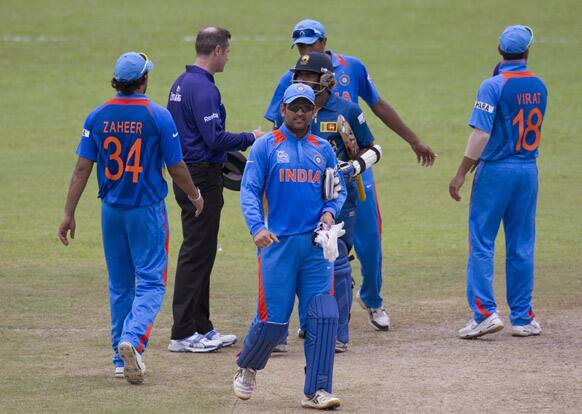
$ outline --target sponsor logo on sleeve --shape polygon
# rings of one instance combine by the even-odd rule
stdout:
[[[86,138],[89,138],[90,134],[90,131],[86,129],[83,129],[82,132],[82,136]]]
[[[489,113],[493,113],[495,109],[496,108],[492,105],[481,101],[477,101],[476,100],[474,108],[479,109]]]
[[[213,120],[213,119],[217,119],[219,118],[219,114],[217,113],[212,113],[212,114],[203,118],[205,122],[209,122]]]
[[[176,91],[170,93],[170,99],[168,100],[175,102],[181,102],[181,99],[180,86],[177,86]]]
[[[357,118],[360,124],[361,125],[365,123],[366,121],[364,113],[363,112],[357,117],[359,118]]]

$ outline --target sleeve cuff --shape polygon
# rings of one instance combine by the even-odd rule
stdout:
[[[267,228],[263,225],[261,225],[257,228],[251,231],[251,234],[253,238],[261,231]]]
[[[336,210],[331,207],[327,207],[323,209],[322,215],[327,212],[331,213],[335,220]]]

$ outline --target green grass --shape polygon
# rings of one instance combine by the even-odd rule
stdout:
[[[225,72],[216,76],[228,114],[228,130],[236,131],[270,127],[261,117],[280,74],[294,63],[297,51],[289,49],[289,34],[296,21],[308,16],[324,21],[332,50],[360,57],[366,64],[384,98],[391,102],[411,127],[440,154],[436,166],[427,170],[417,167],[410,149],[366,110],[371,127],[386,156],[375,170],[384,226],[384,296],[391,309],[410,302],[463,297],[467,230],[467,184],[460,205],[449,199],[447,187],[463,152],[469,130],[466,125],[478,86],[497,63],[496,40],[504,26],[518,22],[533,26],[536,36],[529,67],[545,79],[550,93],[540,152],[540,189],[536,259],[536,306],[557,309],[576,307],[582,301],[582,267],[581,168],[578,132],[582,129],[579,107],[582,29],[578,21],[582,6],[578,1],[492,1],[488,2],[420,1],[381,2],[377,1],[297,3],[270,1],[238,2],[26,1],[3,0],[0,18],[0,119],[2,127],[0,143],[0,315],[0,411],[19,412],[168,411],[172,410],[221,411],[233,408],[228,386],[231,372],[214,372],[217,389],[184,372],[188,385],[168,386],[163,375],[175,375],[170,370],[153,377],[158,383],[136,391],[142,399],[124,399],[124,388],[115,387],[110,377],[106,275],[100,236],[99,207],[94,176],[77,210],[77,237],[68,249],[59,245],[56,236],[82,124],[89,111],[114,93],[109,85],[116,57],[125,50],[146,51],[156,63],[148,93],[154,101],[165,104],[169,87],[184,65],[194,60],[193,42],[184,40],[203,25],[216,24],[229,28],[234,35],[231,57]],[[253,247],[238,207],[238,194],[226,192],[218,256],[212,283],[212,312],[217,327],[243,335],[255,307],[256,273]],[[169,290],[149,352],[162,360],[171,318],[172,279],[181,235],[178,210],[171,193],[167,200],[171,227],[171,261]],[[86,376],[73,371],[71,346],[87,359]],[[498,271],[503,272],[503,238],[499,239]],[[201,368],[202,360],[193,360],[192,373]]]

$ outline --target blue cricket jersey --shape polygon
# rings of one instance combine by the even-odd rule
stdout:
[[[123,207],[140,207],[154,204],[164,199],[168,193],[167,184],[162,175],[163,165],[174,166],[182,160],[182,154],[178,132],[170,114],[166,109],[150,101],[146,94],[123,95],[119,94],[91,112],[85,121],[80,142],[76,153],[81,157],[97,162],[97,176],[99,188],[98,196],[107,204]]]
[[[250,233],[254,236],[266,226],[263,208],[263,195],[266,196],[268,212],[268,229],[278,236],[290,236],[314,231],[323,213],[329,211],[335,216],[339,213],[346,197],[345,192],[341,191],[338,199],[327,201],[323,200],[323,186],[326,168],[336,168],[337,159],[329,143],[309,132],[301,139],[297,139],[286,127],[282,126],[258,139],[251,149],[242,179],[240,201],[243,214]]]
[[[488,161],[505,159],[509,157],[521,159],[537,158],[541,135],[541,129],[547,102],[547,90],[543,81],[532,72],[528,71],[526,60],[512,60],[501,62],[495,70],[499,73],[482,82],[469,123],[471,127],[480,129],[490,134],[490,138],[479,159]]]
[[[325,52],[331,56],[336,84],[333,93],[341,97],[345,100],[357,103],[360,96],[370,107],[374,105],[379,101],[380,96],[365,66],[358,58],[334,53],[329,50]],[[282,101],[285,90],[292,82],[292,71],[287,71],[280,79],[270,103],[264,115],[268,121],[275,122],[279,111],[279,107]]]

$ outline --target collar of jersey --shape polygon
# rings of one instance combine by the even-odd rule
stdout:
[[[289,139],[293,138],[293,140],[300,142],[306,141],[307,137],[311,136],[311,130],[308,130],[307,132],[300,140],[296,138],[294,134],[286,127],[284,123],[283,124],[279,129],[285,136],[285,137]]]
[[[519,72],[526,71],[527,69],[527,61],[524,59],[521,59],[517,60],[505,60],[501,61],[499,68],[499,72]]]
[[[213,82],[214,82],[214,76],[204,69],[198,66],[194,65],[186,65],[186,71],[192,73],[196,73],[201,74],[205,76]]]
[[[326,109],[332,111],[336,111],[338,104],[340,98],[335,95],[332,90],[329,96],[328,100],[323,105],[322,109]]]
[[[137,94],[125,95],[121,93],[117,93],[116,96],[116,98],[130,99],[148,99],[147,95],[143,94]]]
[[[327,54],[331,57],[332,63],[332,64],[334,68],[340,66],[340,62],[338,56],[330,49],[329,49],[324,52]]]

